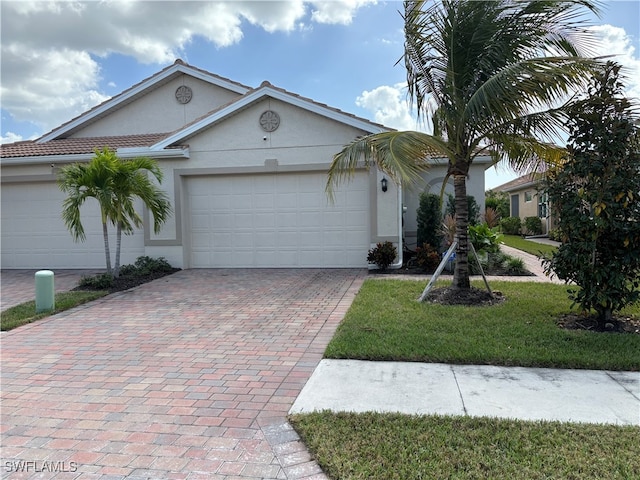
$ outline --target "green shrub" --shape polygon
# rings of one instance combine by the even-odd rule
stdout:
[[[89,277],[85,276],[81,277],[79,282],[79,286],[96,290],[103,290],[111,288],[114,284],[114,277],[108,273],[104,273]]]
[[[426,243],[436,248],[440,247],[442,240],[442,236],[440,233],[440,226],[442,222],[442,210],[439,196],[431,193],[422,193],[420,196],[420,203],[417,212],[417,245],[420,246]]]
[[[552,229],[548,232],[548,236],[550,240],[552,240],[560,242],[562,241],[562,234],[560,229],[556,228]]]
[[[538,235],[542,234],[542,222],[540,218],[536,216],[528,216],[530,217],[525,217],[524,222],[525,231],[530,235]]]
[[[485,222],[481,224],[469,227],[469,238],[477,252],[484,251],[491,254],[499,251],[499,246],[502,235],[495,229],[490,228]]]
[[[500,220],[500,227],[503,233],[507,235],[520,235],[521,231],[522,223],[520,217],[508,217]]]
[[[513,257],[509,257],[506,262],[506,269],[508,273],[516,275],[520,275],[528,272],[525,265],[524,261],[522,259]]]
[[[393,262],[397,255],[397,249],[391,242],[387,241],[381,243],[377,243],[376,247],[368,251],[367,261],[378,266],[382,270],[387,269]]]
[[[500,219],[509,217],[510,209],[509,195],[504,192],[496,192],[492,190],[488,190],[485,194],[485,208],[491,208],[495,210],[498,215]]]
[[[485,251],[478,251],[476,256],[471,250],[468,254],[468,259],[469,271],[471,275],[479,275],[482,273],[479,268],[478,261],[479,261],[483,271],[485,274],[489,266],[489,254]]]
[[[147,256],[141,256],[136,259],[134,266],[129,264],[121,266],[119,272],[121,276],[146,276],[154,273],[169,272],[173,270],[173,268],[164,257],[154,258]]]
[[[589,95],[574,104],[569,113],[569,131],[568,156],[562,167],[548,176],[544,190],[558,214],[558,224],[565,240],[545,265],[545,271],[573,284],[568,292],[570,299],[584,311],[596,310],[600,329],[613,320],[614,312],[640,301],[640,184],[640,131],[632,102],[622,96],[624,92],[623,84],[618,77],[620,66],[609,61],[602,69],[594,74],[589,90]]]
[[[436,270],[440,262],[440,256],[438,252],[434,247],[427,243],[423,243],[422,247],[416,247],[415,261],[418,266],[422,269],[428,272],[431,272]]]
[[[136,267],[134,265],[128,264],[120,267],[119,271],[119,275],[122,276],[136,276],[138,271]]]

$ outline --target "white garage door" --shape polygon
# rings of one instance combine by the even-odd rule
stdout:
[[[334,203],[329,202],[324,190],[326,179],[326,173],[287,173],[281,174],[209,176],[191,178],[187,181],[190,243],[189,258],[191,267],[364,267],[370,240],[368,176],[363,173],[337,191]]]
[[[22,183],[10,184],[4,183],[1,188],[1,196],[2,268],[46,269],[105,268],[106,264],[101,222],[97,203],[92,199],[87,200],[86,205],[81,211],[81,219],[87,237],[84,242],[74,242],[61,217],[62,205],[64,195],[55,183]],[[122,263],[131,263],[139,256],[144,254],[144,240],[142,230],[131,236],[123,236],[122,255]],[[115,248],[115,233],[110,238],[113,262]]]

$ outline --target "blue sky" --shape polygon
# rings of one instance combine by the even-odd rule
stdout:
[[[366,0],[305,1],[159,2],[38,2],[1,0],[1,135],[3,143],[37,137],[181,58],[190,64],[253,87],[265,80],[296,93],[395,128],[404,129],[420,128],[407,108],[404,86],[405,74],[403,66],[395,64],[402,55],[403,42],[401,10],[403,3]],[[602,52],[621,54],[617,59],[626,66],[634,80],[629,86],[629,95],[640,97],[640,1],[605,1],[602,18],[592,20],[602,41]],[[489,188],[514,178],[514,172],[499,168],[488,171],[486,181]]]

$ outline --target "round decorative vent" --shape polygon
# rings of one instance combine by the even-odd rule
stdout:
[[[177,100],[180,104],[186,104],[190,102],[192,98],[192,91],[190,87],[186,86],[179,86],[175,92],[175,96]]]
[[[280,118],[278,114],[271,110],[267,110],[261,114],[259,121],[262,129],[266,132],[272,132],[276,130],[279,126],[280,122]]]

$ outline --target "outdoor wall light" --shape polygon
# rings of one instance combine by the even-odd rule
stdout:
[[[388,181],[384,176],[381,181],[381,186],[382,192],[386,192],[388,189]]]

